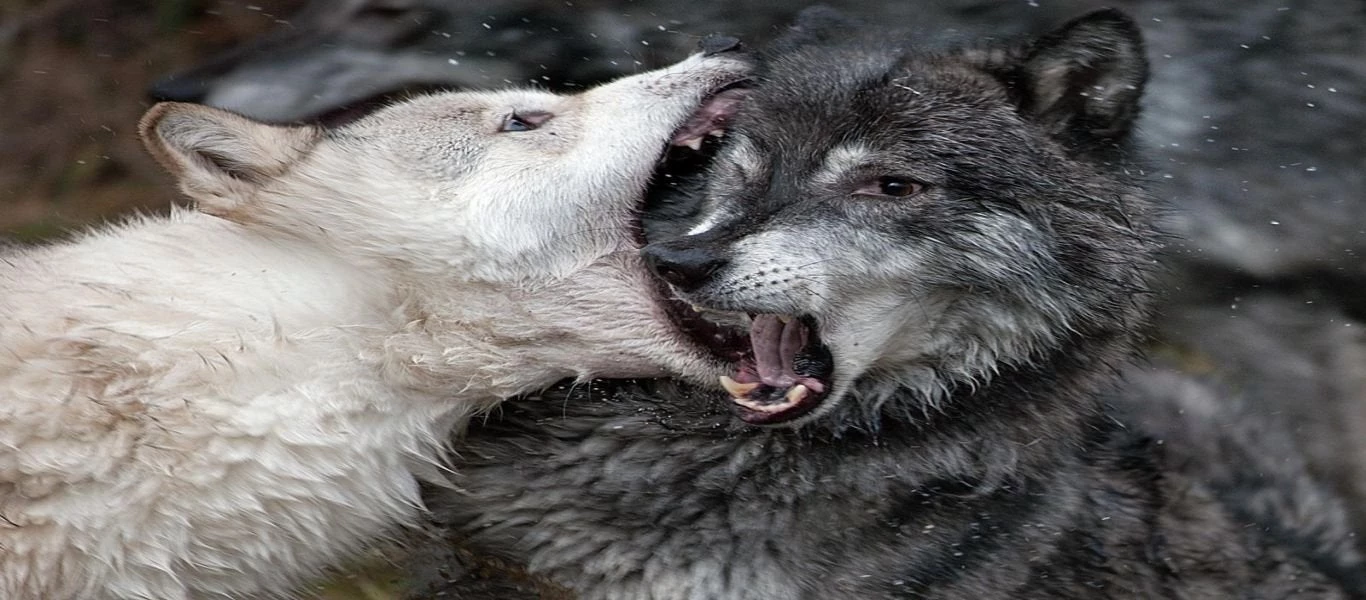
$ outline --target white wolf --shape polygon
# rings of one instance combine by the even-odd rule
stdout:
[[[420,512],[413,465],[436,463],[448,430],[501,399],[571,377],[710,373],[719,362],[682,338],[655,307],[656,288],[639,262],[636,211],[665,149],[714,132],[739,95],[725,90],[749,71],[727,43],[665,69],[628,77],[572,97],[531,90],[440,94],[410,99],[338,130],[262,124],[216,109],[184,104],[158,104],[144,118],[140,129],[150,150],[200,208],[105,228],[66,243],[0,255],[0,597],[8,599],[189,598],[281,595]]]

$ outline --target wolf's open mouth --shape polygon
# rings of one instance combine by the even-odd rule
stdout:
[[[760,314],[752,316],[749,331],[750,350],[738,363],[738,373],[733,377],[722,376],[721,382],[734,401],[741,419],[753,424],[772,424],[790,421],[807,414],[819,406],[829,392],[834,362],[829,350],[819,339],[815,319],[808,317],[795,318],[783,315]]]
[[[747,81],[741,80],[720,87],[701,102],[697,110],[672,134],[633,223],[638,245],[643,248],[647,242],[641,218],[646,211],[678,200],[692,200],[688,196],[700,186],[707,168],[715,154],[730,122],[748,93]],[[744,333],[703,318],[686,303],[678,299],[664,281],[651,277],[656,285],[656,295],[671,321],[682,331],[720,359],[730,363],[740,360],[749,348]]]
[[[632,225],[638,247],[643,247],[647,242],[640,218],[642,213],[660,205],[675,201],[695,187],[700,187],[706,170],[717,150],[733,117],[748,93],[747,80],[740,80],[722,86],[708,95],[690,117],[671,134],[668,144],[661,151],[660,159]]]
[[[740,80],[720,87],[708,95],[690,117],[672,133],[632,224],[638,247],[644,247],[647,243],[642,217],[645,212],[674,202],[696,200],[689,196],[697,191],[730,123],[748,93],[747,80]],[[671,288],[662,280],[652,277],[656,285],[656,296],[670,319],[681,330],[720,359],[729,362],[739,361],[749,346],[743,333],[704,319],[686,303],[676,298]]]
[[[816,409],[830,392],[834,363],[830,350],[820,340],[815,319],[809,316],[797,317],[773,314],[719,313],[697,308],[673,297],[667,287],[661,283],[661,293],[672,322],[695,343],[735,366],[735,375],[721,377],[721,383],[733,399],[739,418],[753,424],[778,424],[796,419]]]
[[[676,131],[670,141],[670,147],[686,147],[699,152],[705,137],[719,138],[723,136],[731,120],[749,93],[744,81],[737,81],[720,88],[708,96],[693,115]]]

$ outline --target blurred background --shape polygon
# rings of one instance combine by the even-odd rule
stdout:
[[[1182,398],[1214,397],[1223,403],[1211,426],[1250,420],[1267,433],[1268,456],[1306,457],[1312,474],[1342,493],[1362,530],[1366,525],[1366,224],[1366,0],[1249,0],[1237,3],[1178,0],[835,0],[825,2],[876,24],[915,29],[915,41],[987,35],[1001,37],[1040,32],[1092,8],[1110,4],[1132,13],[1146,32],[1153,70],[1140,127],[1151,159],[1145,176],[1171,207],[1162,300],[1150,350],[1152,364],[1127,373],[1128,408],[1156,431],[1173,430],[1178,414],[1143,410],[1150,406],[1181,406]],[[535,85],[566,91],[682,58],[704,33],[731,33],[757,46],[780,30],[809,1],[527,0],[0,0],[0,242],[34,243],[135,211],[163,211],[179,198],[172,183],[142,150],[135,125],[154,98],[210,103],[265,120],[341,123],[405,94],[426,90]],[[326,598],[396,598],[392,564],[378,559],[319,588]]]
[[[286,0],[259,4],[235,1],[163,0],[0,0],[0,236],[28,242],[134,210],[164,210],[178,195],[142,147],[136,136],[137,119],[151,105],[146,90],[159,77],[190,66],[276,27],[303,2]]]

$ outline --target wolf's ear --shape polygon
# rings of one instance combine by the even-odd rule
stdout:
[[[1119,142],[1126,137],[1139,113],[1139,103],[1148,71],[1140,30],[1131,18],[1118,10],[1104,9],[1081,16],[1040,38],[1028,47],[1018,73],[1022,109],[1067,141],[1089,145]]]
[[[263,184],[286,171],[291,165],[310,150],[320,137],[320,130],[311,126],[289,126],[265,124],[223,110],[195,104],[166,102],[155,105],[143,117],[139,126],[139,133],[148,151],[176,178],[184,192],[199,203],[202,211],[223,216],[233,213],[252,197]]]
[[[816,5],[804,9],[798,13],[793,23],[777,38],[772,41],[764,50],[771,54],[783,54],[806,45],[826,43],[849,37],[858,29],[860,22],[830,7],[822,5]]]

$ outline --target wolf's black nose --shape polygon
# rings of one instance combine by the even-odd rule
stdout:
[[[742,50],[742,43],[737,37],[713,34],[705,37],[699,42],[699,47],[705,57],[725,52]]]
[[[644,248],[642,254],[649,268],[659,277],[684,292],[696,290],[708,282],[712,276],[728,263],[727,259],[704,247],[682,244],[687,238],[651,244]]]

